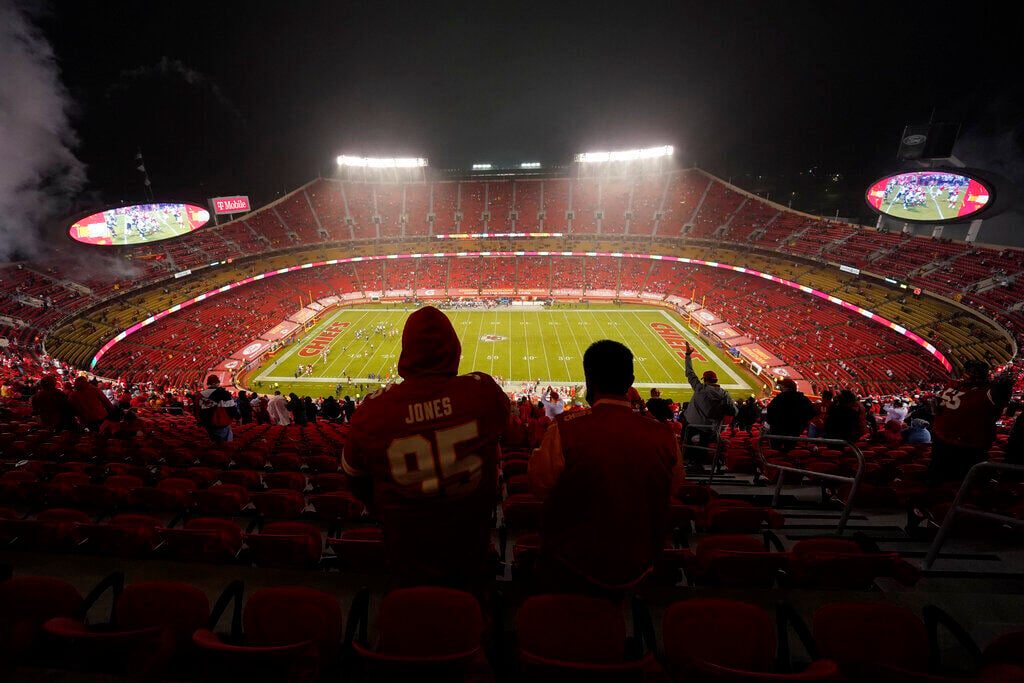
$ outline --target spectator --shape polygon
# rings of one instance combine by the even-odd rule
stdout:
[[[885,416],[884,423],[892,421],[902,424],[907,416],[908,410],[900,399],[895,399],[889,404],[883,404],[881,409]]]
[[[250,424],[252,421],[253,410],[250,399],[245,390],[239,390],[236,402],[241,424]]]
[[[124,410],[117,406],[110,414],[100,427],[99,435],[103,437],[122,439],[130,439],[143,436],[146,425],[145,421],[141,419],[131,410]]]
[[[543,396],[539,399],[543,405],[546,417],[549,419],[553,419],[565,410],[565,403],[559,396],[558,392],[549,386],[546,391],[547,399]]]
[[[853,443],[857,442],[867,431],[866,418],[866,411],[853,391],[846,389],[841,391],[829,409],[825,421],[825,438],[843,440]]]
[[[902,442],[908,445],[923,444],[927,444],[931,443],[931,434],[928,429],[928,421],[918,418],[913,418],[910,425],[901,431]]]
[[[798,390],[794,380],[787,377],[779,381],[778,385],[780,391],[769,403],[766,409],[765,420],[769,426],[771,435],[795,437],[802,435],[810,422],[819,413],[808,397]],[[771,445],[781,451],[788,452],[796,446],[798,442],[786,440],[774,440]]]
[[[1005,375],[990,381],[988,364],[978,360],[969,360],[964,365],[964,377],[937,395],[928,481],[930,486],[939,486],[946,482],[961,481],[973,465],[987,459],[989,449],[996,437],[996,423],[1009,401],[1013,381]]]
[[[271,418],[268,408],[268,401],[267,397],[254,394],[255,398],[250,402],[253,408],[253,412],[257,425],[268,425],[272,424]]]
[[[57,388],[57,377],[48,374],[43,376],[38,383],[39,388],[31,400],[33,411],[39,418],[42,425],[58,431],[75,428],[73,411],[66,394]]]
[[[306,409],[304,404],[295,393],[290,393],[287,408],[291,416],[292,423],[301,426],[307,425]]]
[[[288,407],[287,399],[281,395],[280,391],[275,391],[273,396],[268,400],[268,411],[270,420],[273,425],[282,425],[286,426],[292,423]]]
[[[311,397],[307,396],[303,398],[303,404],[305,408],[305,413],[308,424],[316,424],[317,418],[318,410]]]
[[[400,585],[431,584],[458,588],[482,595],[491,571],[487,558],[492,511],[498,499],[497,467],[499,455],[499,440],[510,416],[509,399],[490,375],[478,372],[457,376],[462,346],[449,319],[438,309],[427,306],[410,315],[404,329],[397,373],[405,380],[369,395],[354,413],[342,461],[353,491],[382,523],[394,580]]]
[[[233,441],[233,433],[231,427],[231,420],[238,418],[238,411],[234,400],[229,391],[221,387],[219,378],[212,374],[207,377],[206,383],[207,388],[198,393],[197,400],[197,417],[199,424],[205,428],[211,439],[216,443]]]
[[[620,599],[625,590],[641,581],[651,570],[661,552],[667,533],[667,515],[671,498],[685,479],[677,439],[671,428],[634,412],[626,395],[634,379],[632,352],[619,342],[604,340],[593,343],[583,356],[587,400],[592,408],[561,415],[548,429],[539,448],[531,456],[528,469],[529,484],[535,495],[544,499],[541,532],[542,540],[537,566],[538,580],[544,590],[554,592],[584,592]]]
[[[346,422],[351,422],[354,413],[356,408],[354,401],[347,395],[345,395],[342,405],[342,410]]]
[[[699,380],[693,369],[692,362],[693,348],[686,341],[685,350],[685,360],[686,376],[693,390],[693,395],[686,408],[685,415],[687,444],[695,442],[700,447],[708,448],[716,441],[721,422],[725,416],[736,416],[737,409],[731,396],[719,386],[716,373],[712,370],[705,371]],[[699,468],[706,456],[702,454],[692,458]]]
[[[92,432],[98,432],[101,425],[113,408],[112,404],[96,386],[90,383],[86,377],[81,376],[74,379],[74,389],[69,398],[71,407],[81,423]]]
[[[810,422],[807,428],[808,437],[819,438],[824,435],[824,423],[828,410],[832,403],[834,398],[834,392],[829,389],[825,389],[821,394],[820,399],[815,404],[816,415]]]
[[[342,415],[342,407],[341,405],[334,396],[329,395],[324,401],[321,407],[321,416],[329,422],[334,423],[339,422]]]
[[[737,430],[742,431],[749,432],[753,426],[761,417],[761,407],[753,396],[749,396],[738,408],[736,417],[732,424]]]

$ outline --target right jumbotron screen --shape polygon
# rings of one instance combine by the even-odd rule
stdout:
[[[975,178],[948,171],[917,171],[888,176],[877,181],[867,190],[866,199],[869,205],[877,211],[900,220],[932,223],[951,221],[961,221],[987,208],[991,200],[991,192],[987,186]]]

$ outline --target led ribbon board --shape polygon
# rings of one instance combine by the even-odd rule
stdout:
[[[516,256],[581,256],[644,259],[693,264],[726,270],[772,281],[824,300],[861,315],[907,338],[924,349],[941,363],[948,373],[952,371],[952,364],[936,347],[915,333],[879,315],[826,293],[770,274],[738,266],[689,258],[661,255],[597,252],[510,251],[506,252],[473,252],[379,255],[354,257],[307,263],[264,273],[224,286],[183,302],[129,327],[103,345],[91,360],[90,367],[94,369],[100,359],[115,345],[131,334],[171,314],[216,295],[265,278],[309,268],[349,263],[369,261],[403,259],[493,256],[511,257]]]

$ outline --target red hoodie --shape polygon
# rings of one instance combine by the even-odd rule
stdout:
[[[353,416],[342,463],[357,495],[369,505],[383,525],[394,578],[401,584],[443,584],[478,591],[488,575],[486,556],[490,535],[490,517],[498,495],[497,480],[498,442],[511,414],[508,397],[487,373],[457,374],[461,353],[459,340],[447,316],[431,306],[411,314],[404,329],[398,372],[405,381],[379,390],[368,396]]]
[[[68,399],[78,418],[86,424],[103,420],[113,408],[109,400],[96,386],[92,385],[86,377],[77,377],[74,383],[74,390]]]

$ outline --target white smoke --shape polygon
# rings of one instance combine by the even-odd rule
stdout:
[[[71,102],[60,80],[59,68],[51,46],[33,21],[32,12],[25,4],[16,0],[0,0],[0,148],[0,261],[29,256],[39,251],[39,231],[47,219],[67,211],[71,197],[85,184],[85,167],[73,154],[77,139],[70,125],[68,115]]]

